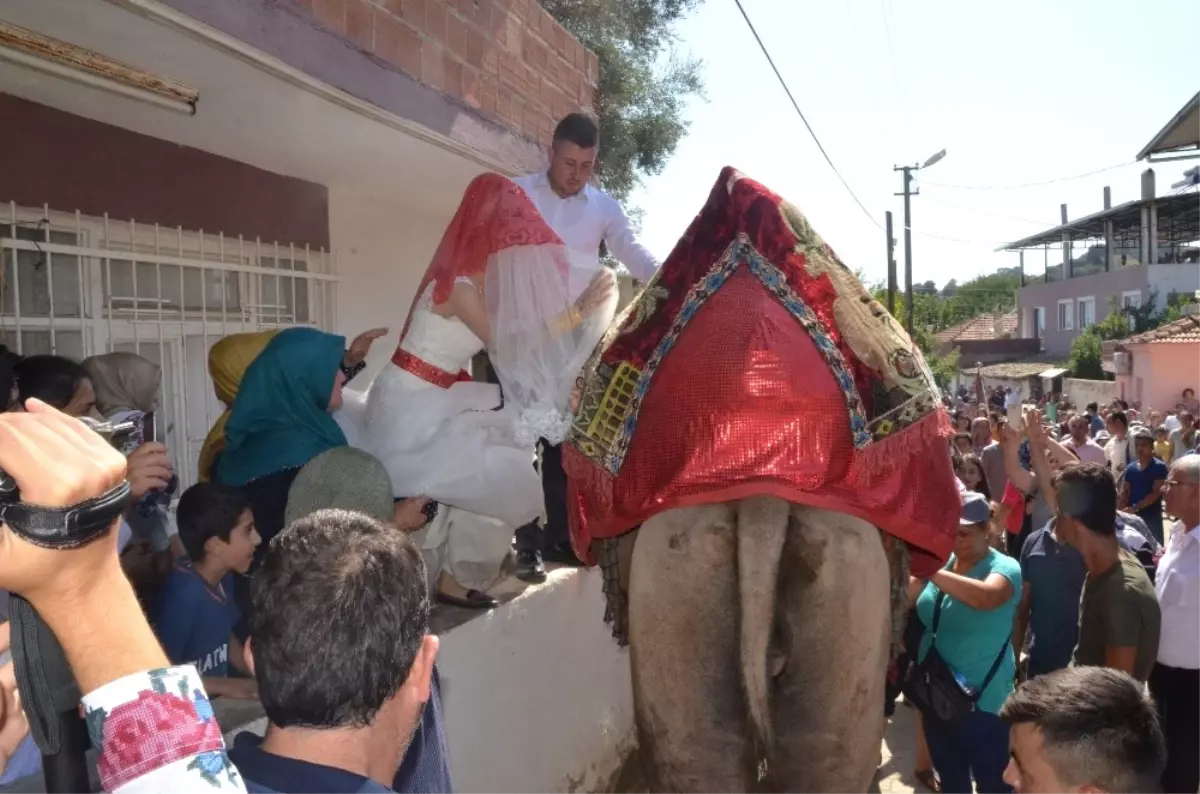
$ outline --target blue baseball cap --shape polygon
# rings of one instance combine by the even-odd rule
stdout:
[[[989,502],[982,494],[975,492],[964,492],[962,496],[962,509],[960,517],[960,525],[966,526],[985,523],[990,520],[991,512]]]

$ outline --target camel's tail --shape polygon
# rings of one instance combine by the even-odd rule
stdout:
[[[764,496],[744,499],[737,506],[737,553],[740,609],[740,649],[742,678],[754,740],[760,779],[765,776],[770,749],[774,746],[770,707],[771,676],[768,657],[773,631],[778,578],[781,556],[789,522],[790,504],[782,499]]]

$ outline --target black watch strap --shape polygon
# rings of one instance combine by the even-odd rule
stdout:
[[[102,496],[67,507],[59,508],[46,507],[19,502],[0,503],[0,520],[28,542],[46,548],[67,549],[86,545],[106,533],[115,520],[121,516],[132,501],[131,487],[126,481]]]
[[[365,359],[353,365],[349,365],[342,363],[339,368],[346,378],[347,382],[352,379],[366,367]]]

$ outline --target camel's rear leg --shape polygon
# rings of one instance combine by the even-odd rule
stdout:
[[[782,559],[776,623],[785,665],[773,684],[772,715],[776,738],[770,773],[774,786],[789,792],[817,791],[862,792],[869,788],[878,762],[884,727],[884,690],[890,634],[890,600],[888,564],[877,529],[861,520],[839,513],[795,505]]]
[[[746,759],[749,731],[739,669],[738,594],[734,507],[728,504],[672,510],[649,519],[641,528],[634,549],[630,587],[630,641],[634,699],[641,755],[651,792],[722,792],[750,790]]]

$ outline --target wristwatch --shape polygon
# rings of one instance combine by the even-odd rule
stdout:
[[[351,365],[346,364],[343,359],[343,363],[338,367],[345,377],[347,382],[354,378],[358,374],[366,367],[365,361],[359,361],[357,364]]]

